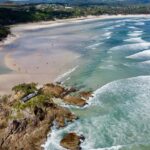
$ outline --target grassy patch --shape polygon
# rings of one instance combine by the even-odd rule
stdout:
[[[44,103],[44,102],[48,101],[51,102],[52,101],[51,98],[53,98],[49,95],[45,95],[41,94],[42,95],[39,95],[29,100],[28,102],[24,103],[20,101],[17,101],[14,105],[13,107],[18,110],[23,110],[27,108],[32,109],[36,106],[41,106],[42,107]]]
[[[23,96],[21,97],[23,97],[35,92],[36,90],[37,92],[37,86],[36,88],[37,84],[35,83],[28,83],[30,84],[22,83],[24,84],[20,84],[18,85],[13,87],[12,90],[16,92],[14,93],[21,92],[23,93]]]

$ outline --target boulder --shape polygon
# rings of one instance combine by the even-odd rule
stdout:
[[[71,110],[61,107],[57,107],[54,111],[54,113],[55,119],[54,119],[56,123],[57,128],[59,128],[63,127],[67,125],[67,122],[72,122],[78,118],[74,115],[74,114],[69,111]]]
[[[62,115],[58,115],[55,120],[56,122],[57,129],[58,128],[65,127],[65,117]]]
[[[81,98],[74,96],[70,96],[68,95],[64,97],[63,100],[66,104],[73,105],[75,105],[81,107],[85,106],[87,104],[85,100]]]
[[[66,135],[65,135],[61,141],[60,140],[60,145],[65,148],[71,150],[80,150],[80,146],[81,142],[80,140],[80,136],[79,136],[75,133],[70,133]]]
[[[78,90],[72,87],[67,89],[61,94],[61,98],[66,97],[64,96],[71,94],[69,93],[73,93],[77,91]]]
[[[81,97],[85,98],[87,101],[91,96],[92,98],[92,93],[93,92],[89,91],[85,92],[87,91],[83,91],[79,93]]]
[[[59,85],[50,84],[46,84],[46,86],[45,84],[42,90],[44,94],[50,94],[56,97],[61,97],[62,93],[65,91],[64,87],[63,87]]]

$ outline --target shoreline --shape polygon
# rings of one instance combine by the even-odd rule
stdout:
[[[130,17],[128,18],[143,17],[150,17],[150,14],[137,14],[131,15],[129,14],[125,15],[120,14],[116,15],[104,15],[96,16],[90,15],[82,17],[71,18],[65,19],[57,19],[53,21],[43,21],[28,23],[22,23],[14,25],[9,26],[12,28],[16,27],[19,28],[19,26],[21,30],[33,30],[45,28],[49,27],[53,27],[65,25],[73,23],[77,23],[84,22],[100,20],[111,19],[123,18],[127,18]]]
[[[30,69],[29,74],[26,70],[25,72],[26,65],[24,64],[21,66],[19,61],[14,59],[12,55],[9,55],[9,52],[5,57],[5,62],[4,62],[7,67],[12,70],[12,72],[7,74],[4,74],[0,75],[0,81],[1,85],[5,85],[2,87],[0,87],[1,91],[0,94],[4,95],[11,92],[11,87],[12,87],[17,84],[25,82],[37,82],[41,80],[42,81],[38,84],[44,84],[48,82],[54,82],[58,79],[77,66],[78,65],[73,63],[73,61],[79,57],[81,56],[77,54],[77,53],[69,51],[69,49],[62,49],[62,50],[51,56],[49,57],[52,59],[49,63],[49,65],[44,65],[44,67],[47,66],[45,69],[52,68],[54,64],[55,66],[55,70],[50,70],[47,74],[43,68],[40,72],[39,72],[35,70],[37,64],[36,63],[36,62],[40,62],[42,61],[38,58],[38,54],[25,58],[24,59],[20,61],[23,62],[30,61],[30,59],[34,58],[34,61],[35,65]],[[91,16],[75,18],[67,19],[52,21],[45,21],[34,23],[30,23],[14,25],[11,26],[12,35],[8,36],[3,42],[0,42],[0,45],[1,49],[6,45],[8,45],[14,42],[20,37],[21,37],[22,32],[26,32],[27,31],[40,29],[44,28],[48,28],[70,24],[76,24],[76,23],[92,21],[109,19],[135,17],[150,17],[150,15],[103,15],[101,16]],[[35,72],[33,74],[32,71],[34,69]],[[69,59],[64,59],[66,58],[71,58]],[[42,68],[42,64],[40,67]],[[60,61],[55,61],[58,60]]]
[[[53,21],[52,20],[48,21],[31,22],[27,23],[19,23],[14,25],[10,25],[10,32],[11,30],[12,34],[9,34],[7,38],[6,38],[2,41],[0,41],[0,47],[4,46],[5,45],[9,44],[13,42],[22,35],[16,34],[18,33],[13,34],[13,32],[17,32],[12,30],[16,28],[20,29],[18,28],[20,28],[21,31],[32,30],[40,29],[44,28],[60,26],[69,24],[73,23],[77,23],[84,22],[100,20],[110,19],[125,18],[129,18],[127,17],[131,18],[134,17],[132,18],[139,17],[150,17],[150,14],[137,14],[131,15],[129,14],[125,15],[119,14],[117,15],[105,15],[95,16],[91,15],[83,17],[70,18],[66,19],[57,19]]]

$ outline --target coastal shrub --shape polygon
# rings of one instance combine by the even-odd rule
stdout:
[[[0,97],[0,98],[1,103],[5,103],[3,104],[7,103],[10,97],[10,95],[4,95]]]
[[[35,97],[34,97],[25,103],[24,103],[20,101],[18,101],[14,104],[14,108],[18,110],[23,110],[27,108],[32,109],[36,106],[41,106],[42,107],[44,103],[44,102],[49,101],[47,102],[52,102],[51,97],[50,95],[41,95],[43,94],[39,95]]]
[[[0,26],[0,41],[5,38],[6,38],[9,33],[10,35],[10,31],[8,27]]]
[[[25,83],[17,85],[12,88],[12,91],[16,92],[14,93],[21,92],[25,94],[22,96],[25,96],[29,94],[34,93],[36,90],[37,92],[37,86],[36,88],[37,84],[35,83],[30,83],[28,84]]]

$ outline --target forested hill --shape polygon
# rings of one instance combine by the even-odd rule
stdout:
[[[28,4],[24,5],[0,5],[0,40],[1,40],[7,36],[9,32],[9,28],[6,26],[19,23],[23,23],[41,21],[51,20],[60,19],[73,18],[83,16],[93,15],[97,16],[105,14],[113,15],[122,14],[150,14],[150,5],[139,5],[123,6],[125,7],[119,6],[101,5],[81,6],[71,6],[69,7],[65,5],[47,4]]]

